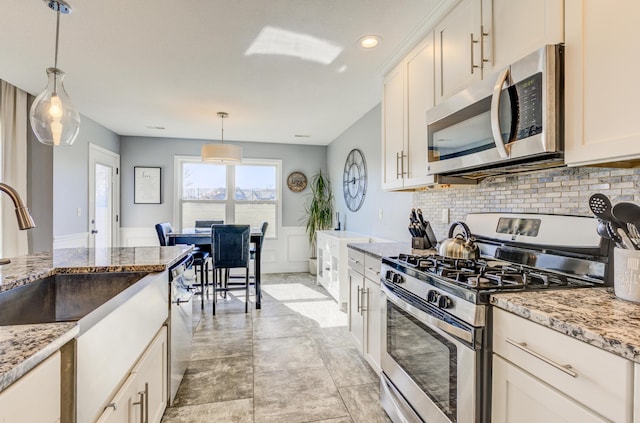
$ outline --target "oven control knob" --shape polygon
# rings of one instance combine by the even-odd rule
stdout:
[[[395,273],[392,276],[392,282],[395,284],[400,284],[404,283],[404,279],[401,274]]]
[[[427,300],[430,304],[431,303],[437,304],[439,296],[440,296],[438,292],[434,290],[429,290],[427,294]]]
[[[442,309],[446,309],[450,308],[454,305],[453,304],[452,300],[448,297],[444,295],[440,295],[438,299],[438,307]]]

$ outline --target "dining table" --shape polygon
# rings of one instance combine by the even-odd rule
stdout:
[[[174,232],[167,234],[167,245],[176,245],[185,244],[199,246],[211,246],[211,228],[184,228],[178,232]],[[261,309],[261,245],[263,241],[263,233],[259,227],[252,227],[250,234],[250,241],[255,247],[254,269],[256,296],[256,309]]]

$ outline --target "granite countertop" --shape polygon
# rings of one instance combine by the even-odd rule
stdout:
[[[380,259],[385,256],[396,256],[399,254],[408,254],[427,255],[434,254],[436,250],[422,250],[412,249],[410,242],[373,242],[369,243],[351,243],[347,244],[348,247],[360,252],[367,254],[375,258]]]
[[[584,288],[576,289],[546,291],[502,293],[491,295],[491,304],[512,313],[627,359],[640,363],[640,304],[626,301],[614,296],[612,288]]]
[[[161,272],[182,259],[192,248],[191,246],[174,246],[170,247],[138,247],[95,249],[82,248],[74,249],[61,249],[11,259],[11,263],[0,267],[0,293],[29,283],[47,276],[63,273],[92,273],[137,271],[142,272]],[[63,322],[31,325],[0,326],[0,392],[60,348],[79,333],[79,328],[76,322]]]

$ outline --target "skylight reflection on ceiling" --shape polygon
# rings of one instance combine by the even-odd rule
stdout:
[[[341,52],[343,48],[326,40],[321,39],[305,34],[298,33],[270,26],[265,26],[260,33],[245,53],[246,57],[257,54],[270,55],[282,55],[295,57],[305,60],[320,63],[326,65],[331,64]]]

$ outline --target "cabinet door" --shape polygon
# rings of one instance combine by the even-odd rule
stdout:
[[[473,82],[481,79],[480,46],[479,40],[481,21],[481,0],[462,0],[435,28],[436,66],[435,72],[436,78],[435,102],[439,103],[464,89]]]
[[[567,423],[579,422],[584,423],[604,422],[608,421],[586,408],[575,402],[550,386],[544,383],[498,356],[493,355],[492,384],[492,423],[538,423],[542,422]]]
[[[57,352],[16,381],[6,389],[0,393],[0,422],[22,423],[45,422],[55,423],[60,422],[61,410],[61,392],[60,388],[61,374],[61,362],[60,353]]]
[[[366,319],[364,340],[365,338],[365,348],[364,352],[365,356],[371,364],[374,370],[379,374],[380,370],[381,352],[381,315],[380,310],[381,292],[379,284],[366,278],[365,277],[364,282],[366,292],[365,299],[365,310]]]
[[[616,3],[616,7],[598,0],[565,0],[565,7],[565,72],[565,93],[566,117],[565,128],[566,164],[574,165],[606,163],[640,158],[640,128],[637,124],[638,115],[637,104],[640,97],[640,85],[633,82],[640,74],[640,61],[637,56],[637,41],[640,36],[638,21],[640,14],[640,2],[628,0]]]
[[[407,142],[405,166],[406,176],[403,187],[413,187],[433,183],[433,176],[427,176],[427,132],[426,111],[435,105],[435,97],[434,93],[435,87],[434,51],[433,32],[427,38],[412,51],[407,58],[406,68],[407,84]]]
[[[392,189],[402,187],[403,183],[402,166],[403,155],[407,155],[404,150],[405,138],[405,93],[406,89],[405,80],[405,62],[403,61],[390,72],[385,78],[383,84],[382,117],[382,185],[383,189]]]
[[[161,419],[167,404],[167,331],[164,325],[134,369],[136,375],[135,382],[137,394],[144,393],[144,408],[145,422],[152,423],[159,423]]]
[[[363,298],[362,291],[364,287],[364,277],[358,273],[351,269],[348,270],[349,279],[349,329],[354,339],[360,350],[362,350],[364,346],[364,319],[362,309],[362,302]]]
[[[482,0],[482,17],[484,33],[483,46],[485,61],[483,75],[500,70],[517,60],[548,44],[555,44],[564,42],[564,0],[540,0],[536,1],[524,0]]]
[[[133,423],[143,421],[141,420],[143,410],[142,403],[142,395],[138,395],[135,382],[136,375],[132,372],[123,385],[118,391],[109,405],[105,407],[104,411],[96,423]]]

